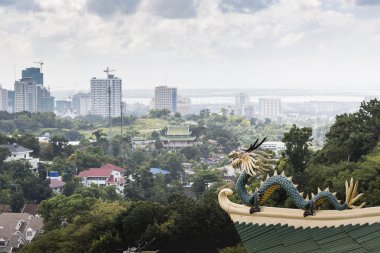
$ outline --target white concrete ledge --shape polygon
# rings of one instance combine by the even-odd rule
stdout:
[[[311,227],[309,228],[318,227],[338,227],[344,225],[371,224],[380,222],[380,207],[376,207],[357,209],[352,209],[340,211],[334,210],[322,210],[316,211],[316,216],[311,216],[303,217],[303,210],[299,209],[269,207],[261,206],[261,212],[250,214],[249,211],[250,207],[231,202],[228,198],[234,192],[230,189],[222,189],[219,193],[218,198],[220,206],[228,213],[233,221],[242,223],[243,222],[257,224],[276,225],[278,224],[304,228]]]

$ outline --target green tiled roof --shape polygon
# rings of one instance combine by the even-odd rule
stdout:
[[[194,141],[196,137],[190,136],[165,136],[167,137],[162,137],[162,139],[160,140],[167,141]]]
[[[235,222],[235,226],[245,248],[248,253],[274,253],[278,252],[291,253],[300,253],[304,252],[313,253],[331,253],[350,252],[354,253],[369,252],[380,252],[380,223],[357,225],[349,225],[337,227],[309,228],[296,228],[285,225],[261,225],[249,223],[250,224]]]
[[[166,135],[169,136],[173,135],[176,136],[190,135],[191,133],[188,126],[169,126]]]

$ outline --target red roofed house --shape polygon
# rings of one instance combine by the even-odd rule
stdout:
[[[124,187],[126,182],[124,178],[124,169],[115,165],[107,163],[99,168],[91,168],[87,170],[80,172],[78,176],[82,179],[82,184],[86,186],[93,184],[100,186],[107,186],[111,185],[116,186],[116,191],[120,194],[124,194]]]

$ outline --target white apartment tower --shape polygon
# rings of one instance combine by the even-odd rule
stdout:
[[[161,110],[163,109],[167,109],[171,111],[172,112],[177,112],[177,88],[173,88],[165,86],[159,86],[155,88],[155,100],[154,98],[155,104],[155,109]]]
[[[31,79],[33,78],[23,78],[19,80],[21,81],[16,81],[14,85],[14,112],[20,112],[24,111],[33,112],[37,112],[37,84]]]
[[[108,117],[110,113],[111,117],[119,117],[121,114],[122,90],[122,80],[118,78],[113,75],[107,74],[107,79],[91,78],[91,90],[90,94],[91,100],[91,113],[95,115],[100,115],[104,117]]]
[[[261,116],[265,118],[274,118],[279,116],[281,111],[281,100],[278,98],[260,98],[259,101],[259,108]]]

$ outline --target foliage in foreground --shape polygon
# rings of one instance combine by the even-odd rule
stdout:
[[[143,201],[135,202],[124,202],[116,201],[112,202],[86,197],[76,194],[69,197],[63,196],[58,196],[42,202],[39,211],[45,220],[46,224],[45,231],[22,250],[23,253],[62,252],[121,252],[129,247],[141,245],[154,240],[145,250],[153,250],[158,249],[162,252],[204,252],[211,253],[221,249],[238,243],[238,237],[231,221],[225,212],[219,208],[215,188],[204,195],[200,201],[189,199],[181,195],[171,195],[166,204]]]

